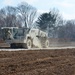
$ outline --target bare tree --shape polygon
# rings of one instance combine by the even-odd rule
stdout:
[[[17,19],[17,14],[16,7],[15,7],[8,6],[0,10],[0,26],[5,26],[10,27],[15,26],[20,27],[21,25],[20,21]]]
[[[71,20],[67,20],[69,21],[66,21],[65,25],[64,25],[59,28],[58,37],[61,38],[66,38],[70,40],[70,41],[75,40],[75,21]]]
[[[30,5],[26,3],[22,2],[18,7],[17,9],[18,11],[18,15],[23,25],[23,26],[31,28],[36,15],[37,10],[35,9],[37,8],[35,8]]]
[[[5,11],[6,10],[2,9],[0,11],[0,27],[6,26],[5,25],[5,20],[6,14],[5,16]]]
[[[14,7],[8,6],[4,9],[6,13],[6,15],[5,22],[6,26],[16,26],[16,16],[17,12],[16,14],[16,8]]]

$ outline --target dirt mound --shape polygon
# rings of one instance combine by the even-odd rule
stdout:
[[[11,52],[7,51],[0,51],[0,75],[75,75],[75,49],[66,49],[62,50],[39,50],[41,51],[37,50],[33,51],[34,50],[29,51],[31,50],[27,51],[9,51]]]

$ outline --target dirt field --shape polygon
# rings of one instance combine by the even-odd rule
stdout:
[[[34,51],[32,50],[30,51],[31,50],[25,51],[0,51],[0,75],[75,75],[75,49],[65,49],[63,50],[38,50]]]

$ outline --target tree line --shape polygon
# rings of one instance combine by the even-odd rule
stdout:
[[[47,32],[49,37],[52,38],[59,38],[64,39],[62,38],[67,39],[70,41],[75,41],[75,20],[64,20],[63,18],[57,9],[53,9],[49,11],[49,12],[41,14],[36,22],[38,27],[42,30]]]
[[[40,14],[40,17],[39,15],[37,19],[37,9],[34,7],[25,2],[23,2],[19,4],[15,7],[9,6],[3,7],[5,8],[0,9],[0,28],[3,27],[23,27],[32,28],[32,27],[41,29],[43,31],[47,32],[49,37],[52,38],[66,38],[72,40],[70,41],[74,41],[75,39],[75,20],[64,20],[62,16],[59,11],[59,10],[52,8],[54,9],[50,9],[50,11],[45,13]]]
[[[16,7],[8,6],[4,8],[3,7],[0,11],[0,27],[10,27],[14,26],[23,27],[31,27],[32,24],[35,18],[36,12],[37,12],[36,8],[35,8],[27,3],[25,2],[23,2],[17,5],[19,6]]]

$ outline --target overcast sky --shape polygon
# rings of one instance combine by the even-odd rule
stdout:
[[[48,11],[52,8],[57,8],[60,12],[62,15],[64,19],[75,19],[75,0],[0,0],[0,8],[2,8],[8,5],[15,6],[20,3],[24,1],[30,4],[35,7],[36,7],[39,12],[44,12]]]

